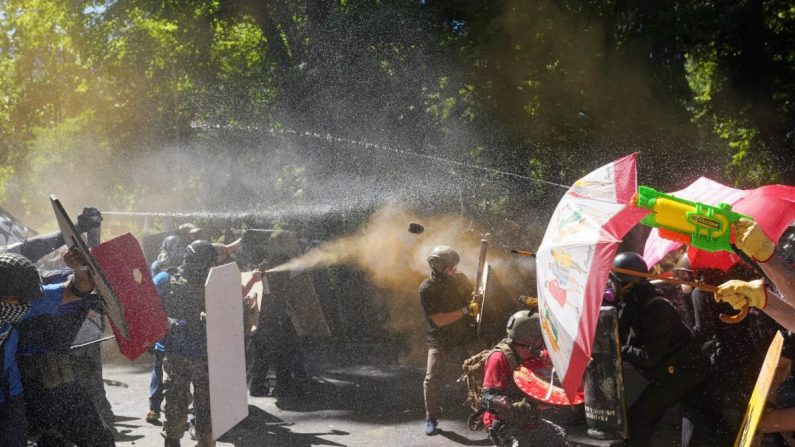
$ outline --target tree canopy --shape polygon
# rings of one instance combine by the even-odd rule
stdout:
[[[554,205],[561,190],[544,182],[567,184],[589,170],[625,154],[639,150],[641,182],[663,189],[678,188],[702,175],[740,187],[792,182],[795,177],[795,5],[785,0],[740,0],[726,4],[710,1],[470,0],[466,1],[254,0],[0,0],[0,201],[15,212],[34,216],[46,212],[45,194],[56,192],[74,203],[101,205],[107,209],[247,209],[264,200],[273,208],[285,204],[315,206],[333,198],[342,208],[375,193],[374,202],[418,195],[455,206],[466,201],[473,210],[493,215],[547,200]],[[501,170],[527,179],[507,178]]]

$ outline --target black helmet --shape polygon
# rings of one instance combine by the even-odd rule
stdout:
[[[163,270],[170,268],[178,267],[182,264],[186,250],[186,247],[179,236],[175,235],[172,235],[165,238],[162,244],[160,253],[157,259],[161,261],[160,269]]]
[[[174,254],[179,248],[180,238],[176,235],[170,235],[165,238],[162,243],[161,250],[165,253],[169,255]]]
[[[203,240],[197,240],[188,245],[186,249],[183,265],[183,272],[190,274],[197,274],[202,275],[206,274],[216,261],[217,254],[214,246],[209,241]]]
[[[509,319],[506,328],[507,337],[513,342],[517,342],[527,345],[531,345],[542,336],[539,315],[529,310],[521,310],[512,315]]]
[[[43,294],[40,277],[38,271],[32,261],[20,254],[4,252],[0,256],[0,296],[7,296],[16,298],[23,301],[30,301],[40,298]]]
[[[645,261],[638,253],[632,252],[621,252],[613,259],[612,267],[644,273],[648,273],[648,268]],[[643,283],[648,281],[644,278],[622,273],[618,273],[611,271],[609,275],[611,279],[621,284],[630,283]]]
[[[427,259],[427,261],[433,270],[439,272],[448,267],[456,266],[460,260],[460,256],[455,250],[448,246],[437,246],[432,250]]]

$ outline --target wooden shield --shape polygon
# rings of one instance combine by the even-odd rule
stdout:
[[[59,200],[54,195],[50,195],[51,203],[59,226],[65,242],[69,249],[77,249],[81,254],[88,264],[90,273],[95,285],[95,289],[100,295],[103,301],[106,314],[122,338],[129,340],[130,336],[129,328],[122,307],[122,303],[81,237],[77,232],[73,223],[65,211]]]
[[[272,301],[276,303],[284,302],[290,313],[291,320],[298,336],[308,336],[325,337],[330,336],[330,330],[321,306],[309,272],[298,271],[290,272],[264,272],[263,276],[266,280],[274,299]],[[273,232],[264,244],[264,250],[272,265],[278,265],[300,256],[303,252],[293,232],[285,231],[283,232]]]
[[[138,242],[129,232],[123,235],[92,247],[90,251],[114,294],[118,298],[125,323],[126,321],[129,337],[124,337],[113,319],[109,319],[120,350],[129,360],[134,360],[161,339],[167,333],[167,318],[158,294],[150,275],[150,270]]]
[[[753,446],[757,428],[763,412],[769,391],[777,370],[784,340],[780,332],[777,332],[768,350],[750,399],[746,412],[741,424],[741,427],[735,440],[734,447],[748,447]]]
[[[241,292],[241,274],[235,262],[210,269],[205,286],[206,319],[212,434],[217,439],[242,420],[248,416],[244,338],[243,306]]]
[[[275,301],[285,303],[293,325],[298,336],[309,336],[326,337],[330,336],[330,329],[324,317],[312,282],[308,274],[304,272],[296,275],[291,272],[266,272],[265,276],[271,289],[271,294],[276,294],[281,299]]]

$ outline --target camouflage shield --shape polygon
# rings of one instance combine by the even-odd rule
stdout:
[[[295,270],[291,271],[264,272],[263,276],[270,288],[271,300],[264,300],[275,305],[286,306],[292,322],[298,336],[312,336],[325,337],[330,336],[330,330],[321,306],[309,272]],[[294,233],[287,231],[262,231],[251,249],[259,253],[267,259],[263,264],[272,266],[282,264],[301,255],[303,251],[296,238]]]

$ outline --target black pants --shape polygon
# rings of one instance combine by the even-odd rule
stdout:
[[[305,378],[307,374],[304,365],[304,361],[298,337],[288,316],[266,319],[261,317],[258,331],[253,338],[253,354],[249,368],[249,389],[254,390],[264,390],[267,386],[267,375],[270,368],[275,368],[276,388],[280,388],[284,391],[290,389],[294,386],[294,378]]]
[[[21,395],[5,399],[0,405],[0,445],[6,447],[25,447],[27,444],[27,421],[25,415],[24,399]]]
[[[89,395],[74,380],[54,386],[46,387],[40,370],[34,366],[40,359],[34,356],[30,358],[21,358],[19,364],[22,373],[25,401],[25,410],[31,434],[39,436],[38,446],[43,447],[62,446],[65,440],[82,447],[110,447],[115,445],[113,434],[105,426]]]
[[[628,421],[630,438],[625,445],[631,447],[648,446],[657,425],[669,408],[677,404],[682,404],[683,408],[690,408],[698,403],[695,397],[696,391],[706,377],[706,371],[702,368],[687,369],[679,368],[675,374],[671,374],[663,381],[650,383],[628,410]]]

